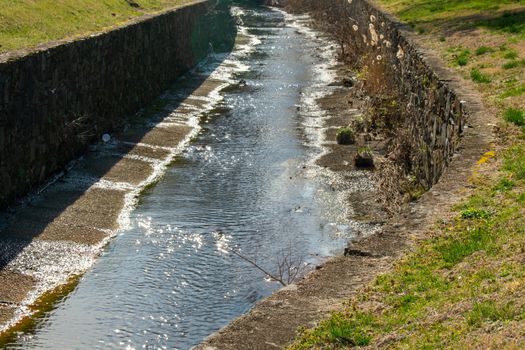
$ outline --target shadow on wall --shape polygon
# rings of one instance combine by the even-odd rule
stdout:
[[[72,160],[83,154],[89,144],[98,140],[102,134],[121,128],[134,113],[150,102],[207,54],[211,43],[215,49],[231,50],[235,38],[236,26],[228,11],[226,1],[212,2],[203,1],[155,16],[139,19],[129,25],[101,34],[69,42],[48,44],[48,48],[26,52],[13,52],[0,55],[0,209],[5,207],[46,181],[53,174],[59,172]]]
[[[73,53],[75,49],[59,46],[46,53],[35,53],[18,62],[0,63],[0,82],[6,82],[6,71],[14,66],[15,75],[24,76],[26,80],[10,82],[8,89],[12,96],[18,95],[18,101],[4,100],[1,106],[0,133],[0,178],[14,179],[0,184],[0,205],[4,206],[47,178],[49,174],[59,171],[73,158],[85,154],[85,158],[69,172],[81,172],[80,181],[68,183],[68,176],[63,177],[40,194],[24,204],[0,214],[0,269],[5,268],[31,241],[72,241],[78,243],[94,244],[106,237],[108,232],[117,228],[117,220],[124,203],[125,190],[100,188],[90,189],[93,184],[103,179],[137,185],[148,177],[153,168],[139,157],[162,159],[168,155],[164,147],[175,147],[187,134],[189,127],[180,126],[166,133],[155,126],[176,108],[185,111],[183,103],[195,90],[207,90],[203,83],[209,75],[202,74],[189,80],[173,81],[209,53],[211,43],[215,52],[228,52],[232,50],[236,34],[236,25],[225,2],[221,2],[195,21],[187,42],[191,43],[191,54],[181,53],[181,58],[175,57],[170,63],[181,67],[158,67],[150,85],[141,86],[148,78],[142,76],[148,69],[137,71],[133,69],[142,62],[129,62],[129,70],[117,73],[121,80],[111,79],[105,83],[116,84],[107,89],[100,101],[95,100],[99,95],[91,96],[83,82],[86,72],[67,77],[67,87],[55,79],[62,69],[61,64],[77,66],[66,69],[66,73],[81,72],[87,63],[77,57],[69,63],[64,60],[64,53]],[[97,50],[103,50],[116,37],[127,42],[123,47],[133,46],[137,52],[129,52],[130,60],[137,60],[151,39],[144,36],[144,42],[131,44],[124,34],[128,29],[122,28],[117,34],[109,33],[83,41],[97,41],[90,44],[64,44]],[[135,112],[171,86],[178,96],[169,102],[169,110],[149,105],[154,118],[136,118]],[[87,146],[111,130],[117,131],[114,152],[101,156],[95,151],[86,152]],[[37,92],[51,87],[64,89],[59,109],[53,104],[58,103],[55,97],[47,99]],[[35,60],[44,65],[39,71],[51,72],[46,81],[42,81],[42,76],[35,76],[30,82],[31,72],[19,72],[25,66],[33,69]],[[111,75],[111,65],[105,67],[103,60],[108,59],[125,60],[125,53],[111,57],[111,52],[106,52],[107,56],[99,58],[99,68],[109,70],[93,74]],[[151,33],[151,28],[173,30],[172,26],[164,27],[165,18],[160,25],[143,22],[132,26],[147,26],[137,31]],[[43,115],[39,115],[35,107],[18,105],[36,96],[42,104]],[[168,48],[170,42],[164,42],[165,50],[157,55],[175,54],[181,42],[174,42],[175,48]],[[90,52],[85,55],[86,60],[96,59],[96,53]],[[79,118],[75,112],[84,108],[89,111]],[[147,64],[155,64],[153,55],[145,54],[148,58]],[[40,175],[30,177],[25,169],[31,169],[31,173]],[[160,147],[143,147],[142,143],[156,145]],[[87,102],[89,106],[82,106],[80,102]],[[30,115],[16,115],[19,111]],[[127,66],[123,61],[118,67]],[[54,158],[49,160],[35,157]],[[214,62],[215,68],[221,62]],[[51,130],[47,134],[47,125]],[[117,106],[124,103],[128,106]]]

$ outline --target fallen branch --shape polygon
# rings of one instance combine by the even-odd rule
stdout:
[[[290,243],[290,247],[282,251],[281,255],[278,259],[277,264],[278,269],[277,274],[271,273],[254,260],[240,253],[237,249],[231,248],[226,245],[221,246],[221,249],[240,258],[262,272],[272,280],[277,282],[284,286],[286,286],[294,282],[301,274],[310,263],[304,263],[303,257],[299,258],[298,261],[292,255],[292,246]],[[215,233],[220,237],[224,237],[224,233],[220,230]]]
[[[231,248],[226,247],[226,250],[242,259],[250,264],[262,272],[273,280],[280,283],[281,285],[285,286],[288,284],[283,281],[282,277],[280,278],[272,274],[266,270],[258,264],[253,260],[241,254],[237,251]]]

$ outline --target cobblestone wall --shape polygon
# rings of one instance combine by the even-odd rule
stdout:
[[[403,103],[405,125],[410,131],[419,153],[417,158],[419,163],[415,169],[418,177],[426,187],[430,187],[437,182],[459,146],[459,137],[464,127],[467,110],[447,81],[447,74],[441,71],[440,65],[430,61],[420,45],[414,43],[413,35],[409,29],[378,9],[375,5],[366,0],[343,0],[353,32],[355,44],[372,60],[383,60],[388,70],[387,78],[391,80],[390,85],[395,86]]]

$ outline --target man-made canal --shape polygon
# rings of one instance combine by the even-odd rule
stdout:
[[[274,273],[282,256],[291,254],[293,262],[318,263],[325,257],[340,252],[352,234],[347,221],[347,206],[330,186],[333,175],[315,165],[315,158],[323,152],[319,144],[321,133],[319,113],[313,101],[330,89],[330,58],[333,54],[327,45],[292,18],[287,18],[280,12],[263,8],[252,9],[235,9],[241,29],[245,31],[244,42],[221,64],[222,71],[235,70],[234,79],[243,83],[224,90],[216,109],[201,116],[199,135],[187,146],[154,189],[142,198],[141,203],[130,215],[130,227],[119,234],[104,251],[93,268],[84,275],[73,292],[37,322],[37,326],[6,347],[15,349],[66,348],[84,349],[103,348],[170,348],[187,349],[249,309],[258,301],[280,287],[251,265],[227,251],[233,248]],[[195,79],[208,73],[216,64],[208,62],[186,79]]]

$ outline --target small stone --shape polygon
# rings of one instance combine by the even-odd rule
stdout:
[[[357,152],[357,153],[354,160],[355,162],[355,166],[358,168],[373,168],[374,166],[373,153],[369,150],[361,150]]]
[[[344,128],[339,128],[336,135],[336,140],[338,144],[343,145],[349,145],[355,143],[355,135],[354,130],[348,127],[342,127]]]
[[[356,249],[353,249],[349,247],[346,247],[344,251],[344,256],[349,256],[368,257],[373,257],[373,254],[372,254],[368,252]]]
[[[350,78],[344,78],[342,81],[343,86],[348,87],[353,87],[354,85],[354,81]]]

